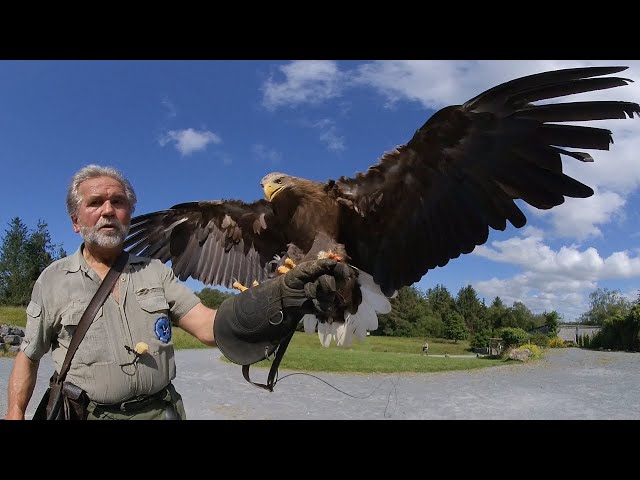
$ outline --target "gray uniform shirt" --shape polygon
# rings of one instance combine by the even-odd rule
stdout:
[[[115,286],[119,289],[119,303],[110,294],[98,312],[74,356],[66,379],[84,389],[90,398],[99,403],[117,403],[139,395],[154,394],[176,377],[171,326],[200,302],[199,298],[176,278],[171,269],[158,260],[129,255],[129,260]],[[21,349],[31,360],[37,361],[51,349],[56,370],[60,371],[72,336],[82,315],[101,283],[101,279],[87,264],[82,254],[82,244],[74,254],[54,262],[43,271],[33,288],[31,300],[27,308],[27,325]],[[134,349],[138,342],[145,342],[150,349],[132,364],[136,356],[128,349]]]

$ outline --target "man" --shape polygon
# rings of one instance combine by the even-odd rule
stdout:
[[[214,324],[217,312],[203,305],[193,292],[177,280],[171,269],[158,260],[129,255],[123,271],[78,347],[65,380],[83,389],[90,400],[85,414],[87,419],[186,419],[182,398],[171,383],[176,374],[171,326],[176,325],[207,345],[214,345]],[[23,419],[35,386],[40,358],[51,349],[56,371],[60,370],[72,337],[82,315],[116,258],[121,254],[136,202],[136,195],[129,181],[115,168],[89,165],[73,175],[67,194],[67,208],[75,232],[81,235],[83,242],[74,254],[53,263],[43,271],[34,286],[27,310],[27,325],[24,339],[10,375],[6,419]],[[301,264],[282,277],[265,282],[225,301],[219,317],[221,337],[234,340],[228,349],[242,356],[247,344],[250,351],[268,344],[272,352],[280,339],[288,335],[305,313],[312,313],[321,304],[331,303],[334,284],[330,280],[336,261],[318,261]],[[248,323],[261,328],[261,333],[242,340],[242,326]],[[272,317],[277,314],[286,321],[276,327]],[[268,304],[277,308],[256,308]]]

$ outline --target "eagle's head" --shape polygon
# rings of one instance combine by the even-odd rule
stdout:
[[[266,199],[271,203],[275,197],[284,190],[293,186],[294,186],[294,177],[278,172],[274,172],[267,175],[261,180],[260,184],[265,194]]]

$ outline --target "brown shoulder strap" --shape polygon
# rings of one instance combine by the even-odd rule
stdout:
[[[108,272],[88,306],[80,320],[71,341],[60,372],[57,378],[57,383],[63,382],[69,369],[72,359],[78,347],[90,326],[98,310],[105,301],[118,277],[123,270],[128,260],[128,252],[123,251],[116,260]]]

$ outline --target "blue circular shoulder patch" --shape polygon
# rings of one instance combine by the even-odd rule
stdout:
[[[157,319],[155,323],[154,330],[156,335],[158,339],[164,343],[168,343],[171,339],[172,334],[171,329],[171,324],[169,320],[166,316],[162,316]]]

